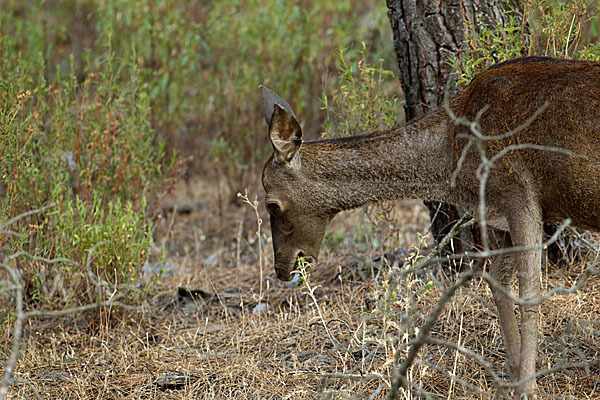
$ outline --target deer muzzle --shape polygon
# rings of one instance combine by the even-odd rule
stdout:
[[[303,260],[304,264],[309,266],[316,263],[316,258],[309,255],[305,255],[303,251],[297,251],[295,255],[294,259],[287,262],[276,256],[275,265],[275,269],[276,275],[279,280],[286,281],[290,281],[293,276],[293,271],[298,270],[301,266],[301,259]]]

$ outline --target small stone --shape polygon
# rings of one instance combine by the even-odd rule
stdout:
[[[267,310],[268,306],[266,303],[258,303],[253,309],[252,313],[255,315],[257,315]]]
[[[284,286],[288,288],[294,288],[299,286],[300,285],[300,281],[301,275],[297,273],[298,274],[294,274],[292,280],[285,282],[283,282]]]
[[[216,252],[214,253],[213,253],[206,258],[205,263],[206,267],[215,267],[218,261],[218,253]]]

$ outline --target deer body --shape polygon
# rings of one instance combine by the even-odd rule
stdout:
[[[561,221],[570,217],[574,226],[600,231],[600,63],[531,57],[498,64],[478,76],[460,93],[449,101],[449,107],[456,116],[479,122],[481,134],[500,138],[483,142],[488,160],[509,146],[524,145],[499,157],[490,172],[485,191],[486,210],[485,219],[489,225],[509,233],[508,245],[537,247],[537,250],[503,254],[493,261],[490,272],[495,280],[510,289],[513,271],[517,271],[520,299],[531,300],[540,297],[542,225],[544,221]],[[474,145],[468,148],[467,127],[455,122],[442,107],[405,127],[362,136],[302,143],[300,127],[289,105],[273,93],[262,88],[263,106],[274,151],[263,171],[263,184],[266,191],[266,204],[271,217],[276,272],[280,279],[289,280],[298,255],[316,260],[327,225],[336,213],[375,201],[413,198],[448,202],[462,207],[478,218],[480,180],[477,174],[481,159]],[[538,305],[520,305],[521,325],[517,324],[514,313],[514,302],[492,286],[508,355],[508,363],[513,380],[524,381],[517,389],[518,394],[535,394],[535,379],[527,379],[535,373]],[[456,181],[452,186],[452,177],[456,170]],[[538,111],[538,116],[526,123]]]

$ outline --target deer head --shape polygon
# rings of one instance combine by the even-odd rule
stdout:
[[[265,119],[269,127],[268,132],[274,152],[263,169],[262,182],[266,192],[265,205],[270,216],[276,275],[279,279],[287,281],[292,278],[291,274],[298,262],[298,257],[304,257],[309,263],[316,262],[327,226],[334,213],[317,200],[319,189],[319,184],[306,175],[303,170],[301,153],[302,143],[302,130],[290,105],[272,91],[260,85],[261,102]]]

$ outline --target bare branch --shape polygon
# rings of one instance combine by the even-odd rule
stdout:
[[[474,393],[481,395],[485,395],[491,397],[494,395],[489,392],[485,391],[478,387],[463,380],[439,366],[428,362],[419,360],[415,360],[415,365],[422,365],[426,367],[434,370],[438,372],[449,379],[467,388]],[[504,397],[508,400],[510,400],[510,397],[506,396]]]
[[[504,387],[509,388],[516,387],[521,385],[531,380],[550,373],[562,370],[570,369],[575,368],[584,368],[587,370],[593,366],[600,365],[600,358],[592,361],[584,361],[577,363],[560,364],[537,371],[533,374],[521,380],[514,382],[507,382],[503,384]]]
[[[42,310],[38,310],[32,311],[25,313],[25,318],[48,317],[58,317],[76,313],[79,313],[103,307],[120,308],[127,310],[134,311],[139,311],[143,310],[143,306],[134,306],[123,303],[113,300],[106,301],[70,308],[62,310],[46,311]]]
[[[476,352],[458,344],[437,338],[429,337],[426,343],[442,346],[453,349],[465,355],[474,359],[477,363],[483,367],[494,382],[495,387],[497,388],[501,396],[508,400],[510,400],[510,397],[503,389],[507,383],[497,375],[491,363],[489,362],[483,357]]]
[[[0,400],[4,400],[12,381],[12,376],[18,359],[20,355],[20,343],[22,336],[25,317],[23,310],[23,288],[20,282],[20,277],[16,270],[9,266],[7,262],[3,262],[2,267],[7,271],[15,286],[14,296],[16,319],[14,327],[10,355],[5,365],[5,369],[0,387]]]
[[[55,203],[52,203],[40,208],[22,213],[1,225],[0,226],[0,231],[2,231],[9,226],[20,220],[29,216],[38,214],[55,207],[56,205]]]
[[[5,257],[1,263],[2,268],[7,271],[9,280],[2,280],[2,292],[11,292],[13,298],[15,313],[15,317],[10,354],[5,364],[4,372],[0,386],[0,400],[4,400],[12,383],[21,382],[29,385],[36,398],[40,398],[39,393],[29,382],[12,377],[21,352],[21,342],[23,335],[24,324],[29,318],[46,317],[58,317],[104,307],[115,307],[137,311],[142,310],[143,306],[133,306],[117,301],[125,295],[121,293],[113,293],[109,300],[61,310],[46,311],[42,310],[24,311],[24,296],[22,278],[17,269],[10,265],[11,261],[20,258],[24,258],[49,265],[64,263],[85,269],[91,280],[96,283],[97,287],[104,286],[115,287],[96,275],[91,270],[91,261],[94,253],[98,247],[107,243],[107,241],[97,243],[88,250],[85,266],[73,260],[64,257],[48,258],[37,256],[24,251],[20,251]],[[0,226],[0,230],[4,230],[8,226],[28,216],[34,215],[56,206],[53,204],[21,214]],[[2,233],[10,232],[6,230]]]
[[[395,373],[390,391],[388,395],[388,399],[395,399],[398,394],[399,387],[405,385],[406,377],[406,373],[409,367],[412,363],[421,347],[426,343],[428,336],[439,316],[450,299],[458,289],[472,278],[482,265],[481,261],[475,266],[462,274],[460,278],[449,288],[444,292],[428,316],[422,328],[420,329],[418,337],[415,342],[411,345],[409,352],[402,364],[400,364]],[[397,358],[401,355],[397,351]]]

